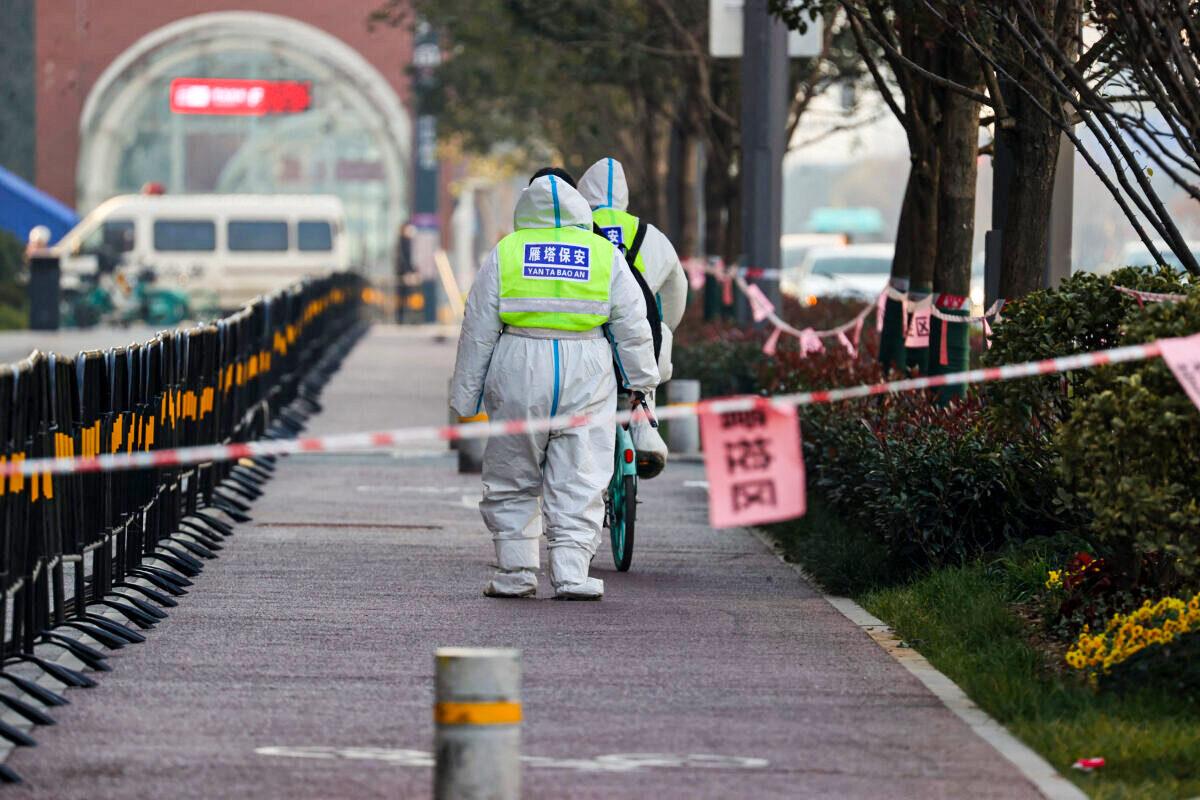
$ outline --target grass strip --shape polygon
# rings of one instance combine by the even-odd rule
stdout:
[[[1099,800],[1134,798],[1189,798],[1200,796],[1200,701],[1150,685],[1124,694],[1098,693],[1072,674],[1065,674],[1033,640],[1031,627],[1016,613],[1016,605],[1036,596],[1050,561],[1035,545],[962,567],[940,568],[899,584],[879,544],[851,527],[814,497],[809,517],[771,529],[789,558],[798,561],[828,592],[851,595],[955,682],[986,711],[1088,793]],[[1070,767],[1080,757],[1105,757],[1106,767],[1088,775]]]

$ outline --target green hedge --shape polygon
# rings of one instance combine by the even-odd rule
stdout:
[[[1115,286],[1155,292],[1182,292],[1186,287],[1177,274],[1164,267],[1126,267],[1103,276],[1087,273],[1078,273],[1067,278],[1057,289],[1036,291],[1006,306],[1003,311],[1004,322],[996,326],[983,362],[988,367],[1116,347],[1121,339],[1121,324],[1131,315],[1141,311],[1135,300],[1115,290]],[[1070,412],[1070,407],[1088,373],[1080,371],[993,384],[987,388],[989,420],[1008,430],[1019,429],[1031,424],[1053,430]]]
[[[895,577],[902,578],[923,567],[962,564],[978,556],[1036,536],[1079,524],[1069,507],[1059,504],[1053,474],[1056,461],[1045,437],[1024,437],[1009,441],[990,428],[977,424],[980,409],[974,401],[945,409],[935,406],[931,399],[915,396],[882,404],[865,403],[849,414],[846,407],[805,416],[806,459],[811,472],[810,485],[851,521],[869,530],[891,555]]]
[[[1200,415],[1161,358],[1092,370],[1081,380],[1079,396],[1071,406],[1069,417],[1057,433],[1057,445],[1061,455],[1061,472],[1068,488],[1086,505],[1092,516],[1090,530],[1096,541],[1136,579],[1151,555],[1163,561],[1160,579],[1172,585],[1196,586],[1200,574]],[[1185,302],[1154,304],[1129,316],[1119,342],[1133,344],[1200,331],[1200,293],[1193,292]]]
[[[1155,361],[992,384],[944,410],[919,393],[801,409],[811,489],[825,499],[832,513],[869,532],[889,556],[889,579],[902,579],[923,567],[964,563],[981,554],[1040,536],[1085,534],[1095,552],[1120,565],[1126,580],[1166,589],[1200,584],[1200,452],[1200,417],[1162,362]],[[1200,292],[1184,302],[1140,305],[1114,289],[1115,284],[1146,291],[1187,293],[1190,285],[1166,268],[1123,268],[1105,276],[1077,273],[1056,289],[1037,291],[1008,306],[983,361],[992,366],[1153,340],[1200,331]],[[680,351],[678,375],[702,377],[706,393],[798,391],[877,379],[868,360],[852,361],[836,348],[818,357],[800,358],[791,347],[766,360],[753,333],[726,328],[716,337],[694,341]]]

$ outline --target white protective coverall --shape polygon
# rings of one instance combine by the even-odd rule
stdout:
[[[662,316],[662,344],[658,361],[661,382],[669,381],[673,370],[671,361],[673,337],[672,332],[680,323],[686,306],[688,285],[686,276],[677,253],[667,237],[654,225],[647,223],[647,230],[640,251],[645,267],[644,277],[650,289],[660,300]],[[628,211],[629,195],[628,183],[621,162],[611,158],[602,158],[586,170],[579,182],[579,190],[592,209],[611,208],[620,211]],[[668,449],[657,430],[641,419],[630,427],[635,447],[641,453],[658,453],[665,462]],[[647,401],[653,407],[653,396],[647,396]]]
[[[612,345],[600,327],[584,333],[505,327],[500,319],[498,247],[489,254],[476,278],[467,300],[451,391],[451,406],[461,416],[476,415],[482,407],[492,420],[540,418],[566,414],[611,414],[615,411],[617,386],[613,373],[614,344],[629,389],[649,393],[659,381],[643,296],[618,250],[614,251],[607,326]],[[588,576],[589,563],[599,540],[604,516],[603,493],[614,470],[615,426],[612,420],[598,426],[490,438],[484,452],[482,516],[493,537],[499,569],[484,593],[495,596],[532,596],[536,590],[539,561],[539,497],[547,540],[551,581],[559,598],[600,598],[604,582]],[[523,191],[514,212],[516,229],[576,226],[591,231],[592,215],[587,203],[577,191],[559,179],[543,175]]]

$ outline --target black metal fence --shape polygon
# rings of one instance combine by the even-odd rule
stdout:
[[[105,651],[145,640],[140,632],[157,624],[234,529],[228,520],[241,521],[275,467],[271,458],[193,466],[0,478],[0,679],[0,703],[36,725],[53,722],[43,709],[68,701],[33,678],[43,671],[69,687],[96,685],[85,672],[62,665],[53,655],[67,651],[91,670],[108,671]],[[363,298],[370,293],[359,276],[344,274],[305,282],[261,299],[212,324],[162,333],[145,343],[68,357],[38,352],[0,371],[0,461],[6,463],[44,457],[88,456],[294,436],[318,407],[316,395],[364,325]],[[0,735],[19,746],[35,741],[19,727],[0,722]],[[17,780],[9,769],[0,779]]]

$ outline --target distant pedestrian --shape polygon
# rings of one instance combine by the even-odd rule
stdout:
[[[612,367],[614,348],[626,387],[638,400],[660,381],[642,294],[617,248],[592,232],[592,211],[577,190],[553,173],[536,178],[522,193],[514,214],[515,232],[502,239],[481,268],[467,301],[451,392],[451,405],[460,416],[475,416],[483,409],[496,420],[533,419],[569,414],[613,414],[618,390]],[[615,441],[614,421],[597,426],[493,437],[484,451],[482,516],[494,539],[499,569],[483,592],[491,597],[530,597],[536,594],[540,531],[543,527],[548,541],[550,579],[558,599],[601,599],[604,582],[588,576],[589,564],[598,542],[604,515],[603,493],[612,473]],[[540,497],[544,526],[537,525]]]
[[[657,333],[662,339],[657,355],[661,379],[664,383],[672,374],[672,349],[673,331],[681,321],[687,300],[687,279],[676,251],[666,236],[655,226],[629,212],[629,189],[622,164],[614,158],[601,158],[585,172],[579,182],[579,190],[591,207],[596,230],[622,249],[628,261],[643,277],[656,308],[649,309],[653,324],[655,317],[661,321]],[[659,474],[666,465],[667,447],[657,429],[641,419],[630,426],[636,453],[639,477],[652,478]],[[652,409],[654,397],[646,398]]]

